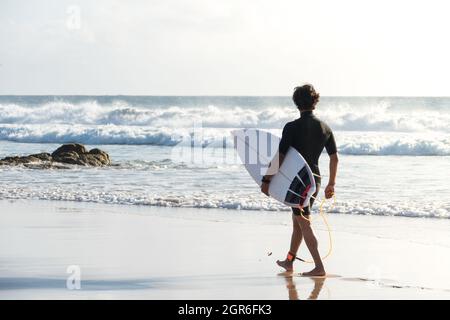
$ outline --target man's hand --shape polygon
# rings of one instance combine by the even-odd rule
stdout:
[[[269,189],[270,183],[266,182],[263,182],[261,186],[261,192],[268,196],[269,196]]]
[[[338,162],[339,162],[338,154],[336,153],[331,155],[330,156],[330,166],[329,164],[330,173],[327,187],[325,189],[325,195],[326,199],[330,199],[334,194],[334,188],[336,179]]]
[[[326,199],[330,199],[334,194],[334,184],[328,184],[326,188],[325,189],[325,197]]]

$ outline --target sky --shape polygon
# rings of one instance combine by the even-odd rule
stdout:
[[[0,0],[0,94],[30,95],[34,94],[137,95],[290,95],[294,87],[303,83],[312,83],[323,96],[450,96],[450,44],[448,36],[450,30],[449,5],[446,0],[383,0],[371,1],[349,0],[331,1],[315,0],[270,0],[95,0]]]

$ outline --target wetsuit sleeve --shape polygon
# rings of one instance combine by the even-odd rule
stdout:
[[[279,152],[282,154],[286,154],[288,150],[292,143],[292,134],[288,131],[290,131],[287,123],[283,129],[282,135],[279,146]]]
[[[337,153],[337,148],[333,132],[331,131],[330,130],[330,134],[327,141],[325,145],[326,150],[328,154],[328,155],[332,155]]]

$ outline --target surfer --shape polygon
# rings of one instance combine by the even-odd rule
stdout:
[[[318,250],[318,242],[311,227],[309,220],[304,218],[308,218],[314,199],[317,195],[321,184],[320,172],[318,164],[319,158],[324,148],[325,148],[330,158],[329,167],[330,172],[328,183],[325,189],[325,197],[328,199],[332,197],[334,193],[335,184],[338,162],[338,155],[334,136],[332,131],[328,125],[316,117],[313,112],[319,100],[319,95],[311,84],[307,84],[300,87],[295,87],[293,95],[293,101],[300,112],[300,118],[286,124],[283,130],[281,140],[279,146],[278,154],[272,162],[267,173],[262,180],[261,191],[268,196],[270,182],[275,172],[273,167],[279,168],[281,165],[288,150],[291,146],[297,150],[304,158],[315,175],[316,191],[310,201],[309,205],[304,207],[302,213],[300,208],[292,208],[293,231],[291,238],[290,249],[285,260],[281,261],[277,260],[278,265],[289,271],[293,271],[293,264],[299,247],[303,238],[312,257],[316,267],[312,270],[301,275],[307,276],[323,276],[326,274],[324,266]]]

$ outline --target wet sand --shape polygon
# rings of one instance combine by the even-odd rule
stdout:
[[[286,274],[274,263],[278,259],[284,258],[290,238],[290,217],[285,213],[276,213],[278,219],[272,219],[262,212],[249,214],[230,210],[149,207],[84,204],[73,202],[19,201],[0,201],[0,299],[450,299],[450,293],[450,241],[448,220],[338,215],[328,216],[333,230],[333,254],[325,261],[329,278],[306,278],[299,276],[299,272],[308,271],[312,266],[298,261],[294,274]],[[323,253],[328,249],[327,231],[318,221],[314,223]],[[309,258],[303,246],[299,255]]]

